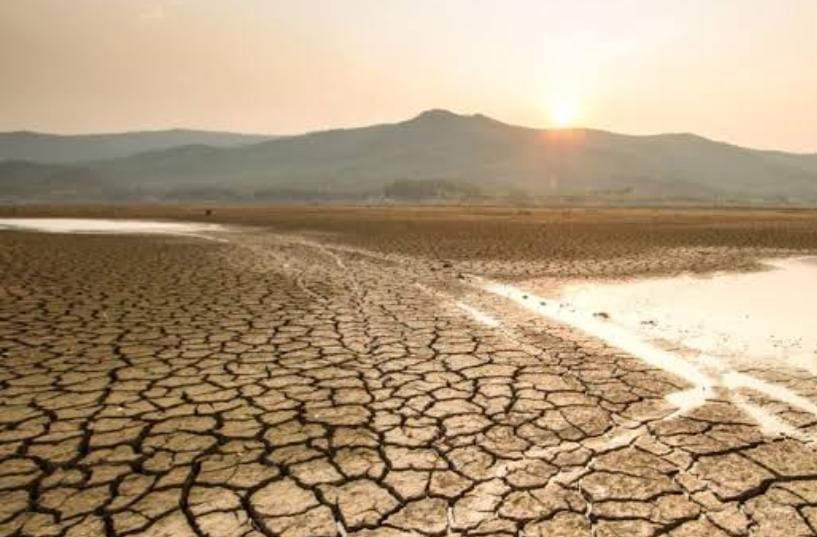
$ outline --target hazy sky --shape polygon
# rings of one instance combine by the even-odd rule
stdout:
[[[464,113],[480,112],[510,123],[546,127],[561,122],[630,133],[690,132],[754,147],[817,152],[817,0],[630,0],[582,1],[516,0],[0,0],[0,130],[26,129],[73,133],[180,127],[282,133],[401,120],[428,108],[447,108]]]

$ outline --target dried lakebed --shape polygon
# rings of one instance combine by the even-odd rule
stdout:
[[[720,377],[688,353],[622,324],[631,344],[528,307],[538,290],[522,284],[489,289],[490,278],[457,278],[458,266],[433,271],[427,262],[259,230],[218,234],[226,243],[191,236],[0,233],[0,423],[0,535],[287,536],[570,535],[814,535],[817,524],[817,459],[811,443],[817,424],[804,402],[815,401],[817,382],[806,368],[724,358]],[[644,347],[664,352],[683,367],[674,368],[642,354]],[[691,393],[706,384],[706,396],[680,406],[678,394]],[[608,318],[589,315],[604,327],[625,321],[609,306]],[[758,425],[758,418],[778,420],[776,429]]]
[[[667,395],[668,400],[684,412],[724,394],[714,388],[725,388],[734,403],[751,414],[768,433],[798,436],[813,442],[814,438],[745,401],[739,390],[745,387],[817,417],[817,403],[786,388],[743,373],[755,369],[802,370],[812,376],[817,375],[817,264],[814,257],[768,261],[764,271],[749,273],[722,273],[707,277],[686,275],[672,278],[650,279],[613,284],[584,284],[565,287],[555,296],[542,297],[515,286],[479,280],[482,289],[511,300],[530,311],[581,330],[689,382],[694,388]]]

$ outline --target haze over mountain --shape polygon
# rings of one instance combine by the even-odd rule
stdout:
[[[88,160],[107,159],[127,156],[146,151],[165,149],[184,145],[201,144],[219,147],[235,146],[269,140],[271,136],[243,134],[224,132],[179,129],[167,130],[101,134],[67,135],[49,134],[27,131],[0,133],[0,160],[27,160],[48,163],[68,163]]]
[[[465,200],[469,201],[507,199],[545,202],[567,198],[606,202],[698,202],[817,203],[817,156],[748,149],[687,134],[633,136],[588,129],[543,130],[509,125],[481,115],[462,116],[443,110],[430,110],[404,122],[351,129],[339,129],[258,141],[240,137],[229,143],[230,135],[221,133],[203,143],[168,146],[115,158],[86,158],[90,154],[110,156],[110,145],[94,146],[90,138],[76,154],[47,150],[28,153],[26,162],[19,159],[0,162],[0,200],[14,201],[57,200],[160,200],[223,201],[343,199]]]

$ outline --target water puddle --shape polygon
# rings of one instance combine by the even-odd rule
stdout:
[[[638,357],[652,365],[670,372],[684,379],[695,386],[707,387],[712,385],[713,380],[693,364],[671,352],[645,340],[621,326],[609,322],[604,318],[594,314],[593,310],[583,311],[571,306],[563,300],[546,299],[513,286],[494,282],[484,282],[482,286],[485,290],[508,299],[527,309],[563,324],[578,328],[585,332],[602,340],[612,346]]]
[[[566,288],[558,299],[570,311],[591,313],[605,320],[605,324],[618,327],[647,341],[663,341],[689,355],[706,356],[711,360],[733,366],[785,366],[802,369],[817,375],[817,257],[769,261],[767,271],[748,273],[719,273],[709,277],[687,276],[643,280],[616,284],[584,285]]]
[[[515,286],[483,280],[474,281],[484,290],[507,299],[532,312],[584,332],[649,364],[684,379],[693,387],[667,395],[667,401],[678,408],[677,415],[702,405],[719,391],[724,392],[759,423],[765,431],[794,435],[794,428],[746,400],[740,392],[748,390],[817,416],[817,403],[785,387],[742,372],[748,369],[788,369],[817,374],[817,264],[814,257],[771,261],[765,271],[750,273],[719,273],[710,277],[688,276],[639,280],[620,283],[586,284],[565,287],[555,296],[540,296]]]
[[[142,220],[110,219],[52,218],[0,218],[0,229],[44,232],[51,233],[100,234],[155,234],[191,236],[213,240],[223,240],[201,234],[210,232],[226,231],[226,227],[216,224],[188,222],[169,222]]]

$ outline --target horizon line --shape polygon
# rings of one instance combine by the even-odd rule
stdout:
[[[689,131],[666,131],[650,133],[631,133],[593,127],[580,126],[558,127],[537,127],[508,123],[482,113],[462,113],[443,108],[428,108],[406,119],[395,121],[386,121],[348,126],[334,126],[290,133],[266,133],[247,131],[227,130],[220,128],[209,129],[205,128],[172,126],[151,128],[138,128],[134,130],[123,130],[83,132],[34,130],[26,128],[0,131],[0,135],[27,134],[60,137],[83,137],[165,133],[170,132],[190,132],[258,137],[281,138],[289,138],[336,131],[361,129],[380,126],[397,125],[415,120],[429,113],[438,112],[446,113],[459,118],[481,118],[501,123],[509,127],[541,131],[592,131],[621,136],[640,138],[667,136],[693,136],[710,142],[723,144],[738,148],[758,151],[784,153],[803,156],[817,156],[817,149],[800,151],[786,149],[753,147],[715,138]]]

